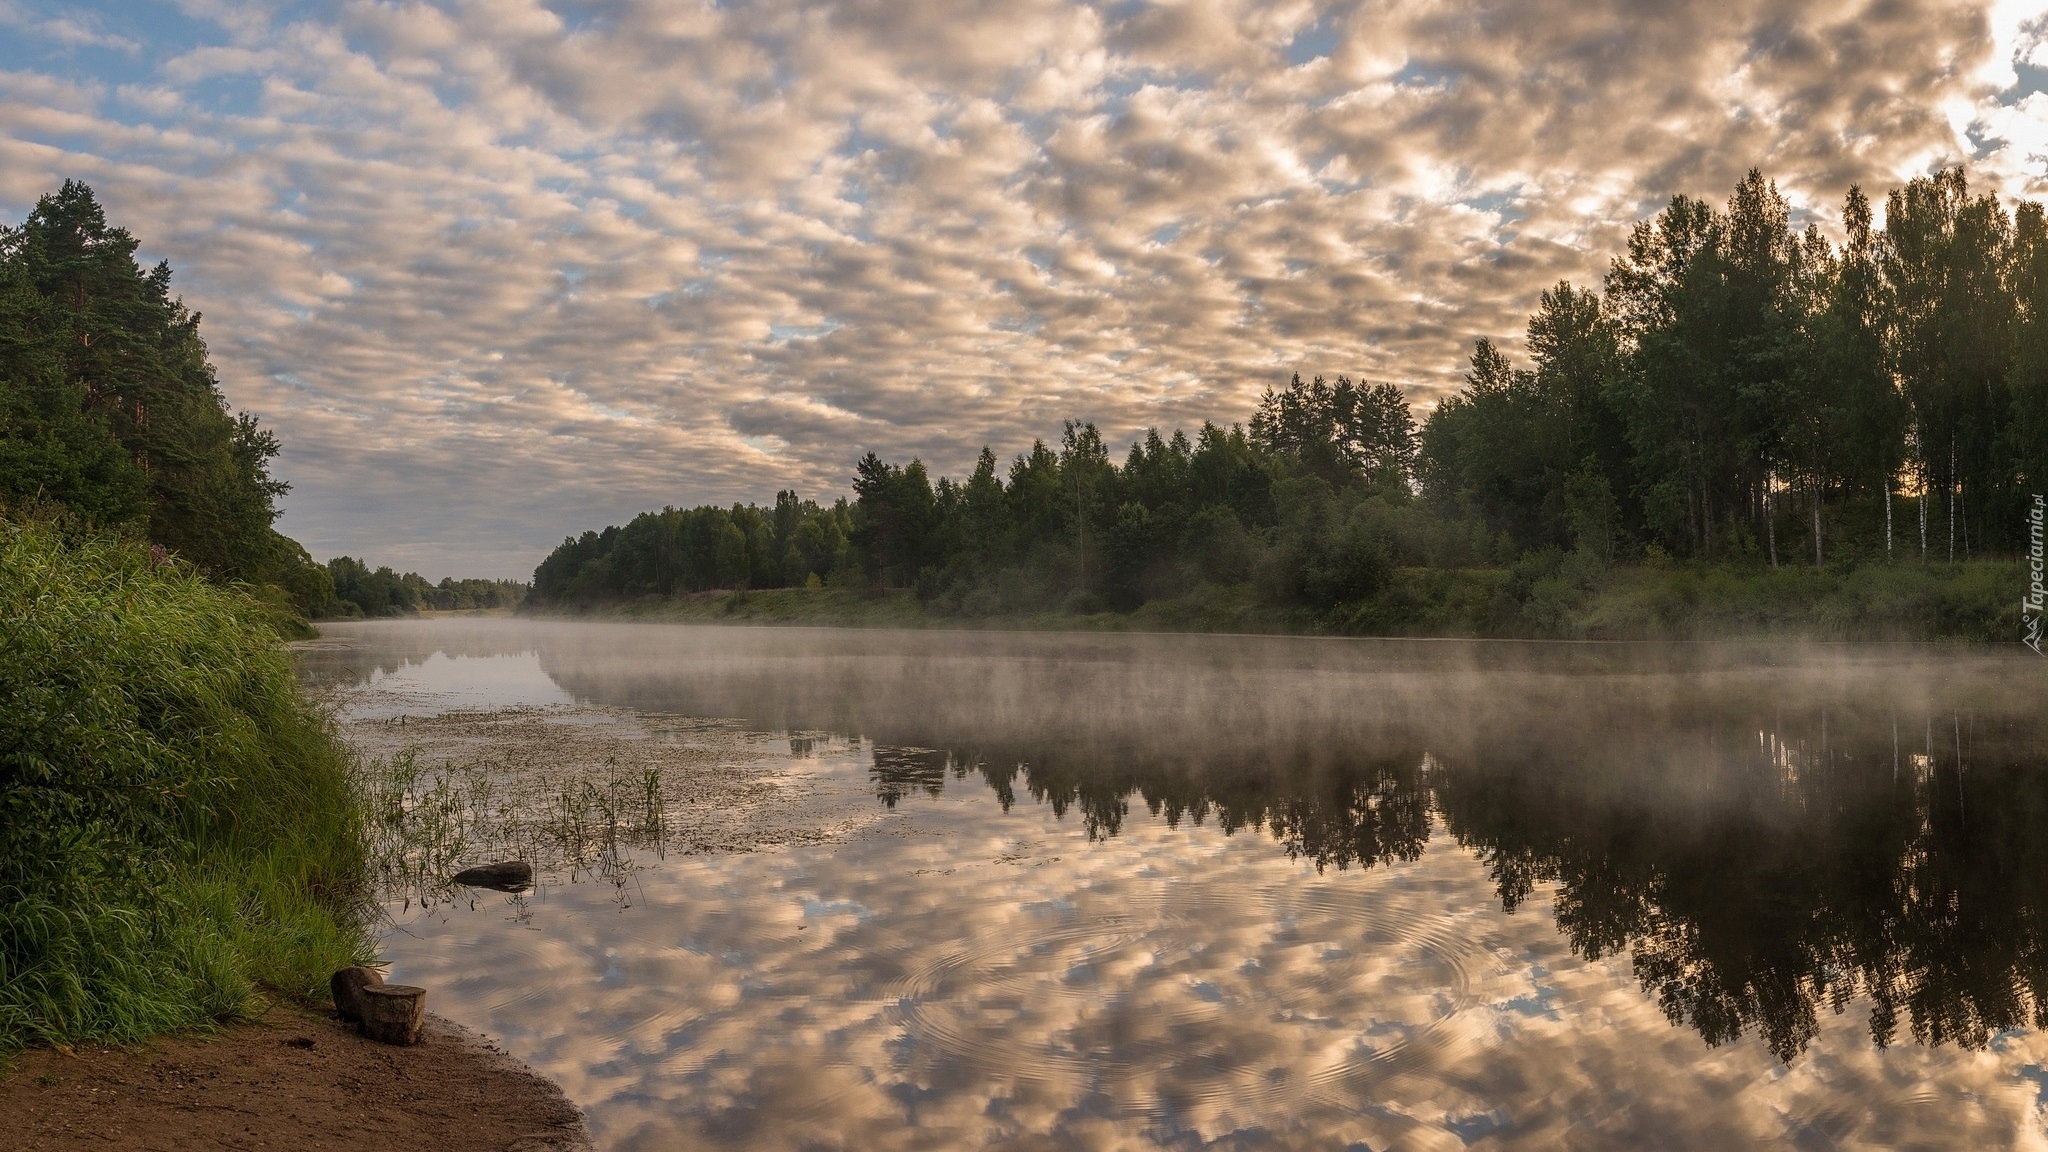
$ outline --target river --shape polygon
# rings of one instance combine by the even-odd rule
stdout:
[[[489,1034],[564,1087],[613,1149],[2048,1147],[2048,840],[2048,667],[2023,649],[1816,645],[1605,645],[755,628],[443,619],[325,625],[297,660],[367,759],[389,975],[429,988],[431,1008]],[[536,885],[515,894],[449,886],[455,868],[514,856],[536,863]]]

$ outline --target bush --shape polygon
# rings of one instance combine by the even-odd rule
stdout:
[[[0,521],[0,1052],[33,1041],[127,1041],[241,1013],[259,986],[318,999],[329,971],[369,956],[360,817],[351,765],[325,718],[304,702],[266,607],[134,543],[105,537],[67,536],[45,523]]]

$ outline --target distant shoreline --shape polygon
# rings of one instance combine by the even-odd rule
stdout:
[[[1980,560],[1947,564],[1871,564],[1839,569],[1672,565],[1615,567],[1585,578],[1502,569],[1402,569],[1378,598],[1323,611],[1277,609],[1260,603],[1249,586],[1207,587],[1185,596],[1152,601],[1131,612],[1072,613],[1054,610],[973,615],[935,610],[906,589],[802,588],[709,591],[611,602],[522,606],[517,616],[700,623],[1053,631],[1218,633],[1409,638],[1629,641],[1748,640],[2017,643],[2023,632],[2019,595],[2026,567],[2017,560]]]

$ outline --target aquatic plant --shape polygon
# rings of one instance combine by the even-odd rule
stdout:
[[[641,865],[633,858],[636,848],[660,856],[690,847],[677,841],[667,815],[669,783],[660,767],[644,766],[635,774],[624,771],[613,757],[600,768],[569,763],[514,764],[497,755],[461,762],[443,759],[423,766],[416,746],[365,763],[360,781],[370,819],[367,830],[371,873],[378,898],[403,908],[436,906],[461,898],[463,891],[448,878],[465,867],[505,858],[533,863],[540,884],[591,879],[613,884],[622,899]]]
[[[369,958],[362,821],[349,754],[324,716],[301,696],[286,652],[261,605],[239,591],[210,584],[193,568],[126,540],[0,518],[0,1052],[30,1042],[125,1041],[242,1013],[262,989],[317,998],[332,969]]]

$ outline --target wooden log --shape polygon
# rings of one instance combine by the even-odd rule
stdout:
[[[533,872],[531,864],[524,861],[504,861],[466,869],[451,877],[454,883],[466,886],[485,888],[509,892],[523,891],[532,884]]]
[[[423,1024],[425,990],[414,986],[382,984],[367,986],[362,990],[363,1020],[362,1027],[364,1035],[383,1043],[402,1046],[418,1044]]]
[[[375,969],[361,966],[352,966],[337,970],[330,979],[330,989],[336,1012],[342,1020],[353,1023],[360,1023],[362,1019],[361,992],[366,987],[384,984],[383,975]]]

